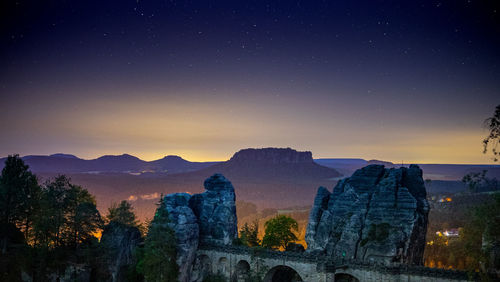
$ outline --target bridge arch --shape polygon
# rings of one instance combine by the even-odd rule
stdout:
[[[288,266],[283,265],[279,265],[272,268],[268,271],[264,277],[264,282],[297,282],[304,281],[296,270]]]
[[[217,273],[224,275],[224,276],[229,277],[230,270],[229,263],[228,259],[225,257],[220,257],[217,264]]]
[[[212,261],[208,255],[202,254],[198,256],[197,256],[195,265],[194,265],[192,273],[192,276],[201,281],[212,273]]]
[[[339,273],[336,273],[334,277],[334,281],[337,282],[359,282],[360,280],[358,279],[353,275],[349,273],[343,272]]]
[[[250,264],[245,260],[241,260],[236,264],[235,269],[231,281],[236,282],[243,281],[247,281],[249,277],[250,271]]]

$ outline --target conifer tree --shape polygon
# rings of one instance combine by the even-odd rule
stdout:
[[[108,214],[106,218],[108,222],[114,221],[128,226],[137,227],[140,225],[134,212],[132,205],[124,200],[119,203],[121,204],[113,203],[108,210]]]
[[[0,236],[2,253],[6,253],[9,243],[9,237],[17,230],[22,229],[26,240],[29,240],[32,227],[33,217],[36,210],[40,193],[40,189],[35,175],[30,172],[28,167],[18,155],[11,155],[6,159],[4,168],[0,177]]]
[[[258,237],[258,223],[256,220],[251,226],[246,223],[245,223],[240,231],[240,239],[243,244],[252,247],[260,246],[261,242],[259,238]]]
[[[177,281],[179,269],[176,260],[177,251],[176,250],[176,239],[174,231],[168,224],[169,223],[168,212],[166,208],[163,196],[162,196],[159,203],[154,217],[150,224],[147,236],[145,242],[143,258],[141,260],[138,264],[139,272],[143,273],[146,281],[156,282],[173,281]]]

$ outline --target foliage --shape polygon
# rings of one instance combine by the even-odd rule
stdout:
[[[98,239],[93,235],[102,227],[102,220],[96,206],[94,197],[86,190],[76,185],[71,184],[69,179],[64,176],[60,176],[40,187],[35,177],[17,154],[7,158],[0,180],[0,236],[3,254],[0,258],[0,281],[17,281],[21,279],[21,272],[25,271],[35,280],[46,281],[48,273],[54,274],[63,273],[69,262],[93,265],[97,252]]]
[[[470,271],[472,273],[479,271],[483,280],[489,279],[485,273],[490,269],[498,269],[500,265],[495,265],[493,261],[490,261],[490,251],[492,246],[500,244],[500,194],[497,193],[482,202],[482,203],[470,208],[463,228],[459,229],[459,238],[448,238],[440,234],[431,234],[428,238],[428,242],[425,251],[426,265],[433,267],[444,267]]]
[[[156,282],[165,281],[177,281],[178,273],[179,271],[176,262],[176,240],[174,230],[168,226],[168,213],[162,196],[159,203],[154,217],[150,224],[147,236],[145,241],[144,252],[138,263],[138,271],[144,275],[146,281],[152,281]]]
[[[116,222],[121,223],[127,226],[140,227],[140,223],[135,214],[132,205],[128,202],[124,200],[119,203],[121,204],[113,203],[108,209],[108,214],[106,217],[107,223],[112,221]]]
[[[294,231],[297,232],[298,230],[298,225],[297,221],[292,218],[288,216],[282,215],[278,215],[265,223],[265,233],[264,237],[262,241],[262,246],[267,248],[278,249],[280,248],[285,249],[288,243],[296,241],[298,239]]]
[[[77,185],[71,184],[70,179],[63,175],[57,177],[51,182],[47,182],[43,188],[40,203],[40,211],[35,218],[34,228],[35,238],[35,244],[46,248],[63,247],[71,247],[76,248],[85,241],[94,238],[96,233],[101,229],[103,223],[100,215],[96,207],[95,198],[86,190]]]
[[[477,263],[476,268],[478,268],[484,272],[491,267],[500,267],[499,265],[490,265],[489,257],[489,253],[491,246],[500,244],[500,193],[496,193],[493,197],[493,201],[479,206],[472,211],[472,216],[470,222],[464,227],[464,238],[465,248]]]
[[[258,237],[258,223],[256,220],[251,226],[246,223],[245,223],[240,231],[240,239],[242,244],[247,246],[254,247],[260,246],[261,242],[261,241]]]
[[[483,153],[487,153],[489,147],[493,155],[493,159],[495,162],[498,161],[498,156],[499,158],[500,153],[497,149],[500,139],[500,105],[498,105],[492,117],[485,120],[485,125],[488,129],[490,131],[488,136],[483,140]]]
[[[486,177],[487,171],[483,170],[482,172],[472,172],[466,175],[462,178],[462,182],[467,186],[470,192],[475,193],[489,191],[498,191],[500,184],[496,178],[490,178]]]
[[[33,262],[33,276],[43,280],[50,273],[63,273],[69,262],[77,263],[82,261],[88,265],[95,265],[95,259],[98,255],[98,241],[95,236],[102,228],[102,219],[96,207],[95,198],[85,189],[71,183],[70,179],[62,174],[51,181],[47,181],[42,187],[39,205],[39,210],[34,219],[33,231],[34,235]]]
[[[37,206],[40,193],[40,188],[37,181],[36,176],[31,173],[28,169],[29,168],[18,155],[10,155],[6,160],[0,179],[0,223],[4,228],[8,226],[22,229],[27,240],[30,239],[34,214],[38,208]],[[1,242],[2,254],[6,254],[9,243],[9,235],[5,232],[1,232],[7,234],[2,234]]]

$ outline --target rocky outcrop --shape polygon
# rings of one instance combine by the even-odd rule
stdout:
[[[271,181],[277,183],[298,183],[324,181],[333,178],[341,176],[339,172],[332,168],[322,166],[314,162],[311,151],[299,151],[289,148],[268,148],[256,149],[251,148],[238,151],[227,162],[220,163],[199,172],[205,174],[221,173],[235,181],[256,183],[255,181],[266,183]]]
[[[166,208],[169,214],[170,226],[175,232],[177,243],[177,263],[179,267],[179,276],[178,280],[182,282],[194,280],[191,276],[191,268],[195,262],[196,252],[200,243],[224,245],[232,244],[233,240],[237,237],[237,222],[234,189],[230,181],[220,174],[215,174],[204,181],[205,193],[191,195],[184,193],[169,194],[164,198]]]
[[[102,249],[101,258],[101,264],[106,268],[99,271],[100,280],[105,281],[125,281],[127,272],[129,266],[136,264],[136,259],[134,255],[135,250],[143,241],[141,234],[138,228],[111,221],[105,228],[102,234],[100,244]]]
[[[248,149],[244,149],[237,152],[233,156],[229,161],[235,163],[240,162],[244,163],[253,162],[267,162],[275,164],[290,163],[313,163],[312,153],[309,151],[300,152],[290,148],[266,148],[258,149],[250,148]]]
[[[196,251],[198,247],[199,237],[199,229],[198,220],[189,205],[191,195],[184,193],[178,193],[165,196],[165,203],[169,216],[169,225],[175,232],[177,244],[177,258],[176,262],[179,267],[179,275],[178,280],[181,282],[189,281],[190,277],[190,268],[196,256]]]
[[[235,193],[232,184],[222,174],[215,174],[204,181],[205,192],[200,194],[196,194],[192,196],[189,202],[191,208],[198,219],[200,234],[200,243],[221,244],[225,245],[232,244],[233,240],[237,238],[237,222],[235,200]]]
[[[323,187],[319,187],[310,215],[306,235],[306,240],[308,247],[308,252],[324,253],[335,258],[353,259],[368,262],[381,262],[386,263],[397,262],[413,264],[421,264],[425,242],[425,238],[429,208],[421,169],[413,164],[409,168],[385,169],[383,165],[370,165],[356,171],[353,175],[338,182],[332,193]]]

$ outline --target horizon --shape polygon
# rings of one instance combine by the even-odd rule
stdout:
[[[496,4],[482,2],[417,3],[406,2],[399,5],[378,1],[311,3],[241,2],[221,3],[189,2],[107,1],[91,0],[69,4],[63,1],[47,3],[8,2],[2,18],[6,28],[0,30],[0,58],[4,63],[0,76],[2,110],[0,114],[0,154],[44,154],[63,151],[90,158],[105,154],[129,152],[149,161],[165,155],[177,154],[193,161],[225,160],[240,148],[271,146],[310,150],[318,157],[356,157],[413,163],[462,163],[493,164],[492,158],[482,153],[482,139],[488,135],[482,124],[494,111],[500,92],[500,34]]]
[[[28,154],[24,155],[18,154],[20,157],[37,156],[51,156],[60,154],[63,155],[70,155],[83,160],[94,160],[106,156],[111,156],[116,157],[120,156],[127,155],[138,158],[143,161],[148,162],[159,160],[169,156],[174,157],[179,157],[184,160],[191,162],[223,162],[227,161],[236,153],[241,150],[248,149],[252,149],[275,148],[279,149],[283,148],[287,148],[296,149],[289,147],[263,147],[261,148],[243,148],[231,154],[228,158],[224,159],[214,160],[209,160],[199,159],[201,160],[187,158],[180,154],[166,154],[162,156],[150,159],[141,157],[140,154],[124,153],[108,154],[84,156],[79,155],[70,153],[63,153],[63,152],[43,154]],[[386,159],[380,159],[357,157],[351,157],[347,156],[343,157],[323,157],[325,156],[318,157],[314,156],[314,152],[307,150],[303,151],[297,150],[299,152],[303,152],[308,151],[313,153],[313,160],[326,160],[330,159],[341,160],[354,160],[375,161],[379,161],[390,162],[395,165],[404,165],[406,166],[411,164],[424,165],[465,165],[496,166],[500,166],[500,164],[494,162],[492,163],[465,163],[427,162],[408,162],[404,160],[399,162]],[[14,154],[8,154],[10,155],[0,156],[0,158],[5,158],[11,155],[16,155]]]
[[[495,279],[500,280],[500,139],[500,0],[420,1],[361,0],[357,1],[237,1],[117,0],[53,1],[5,0],[0,11],[0,231],[0,281],[233,281],[394,281]]]

